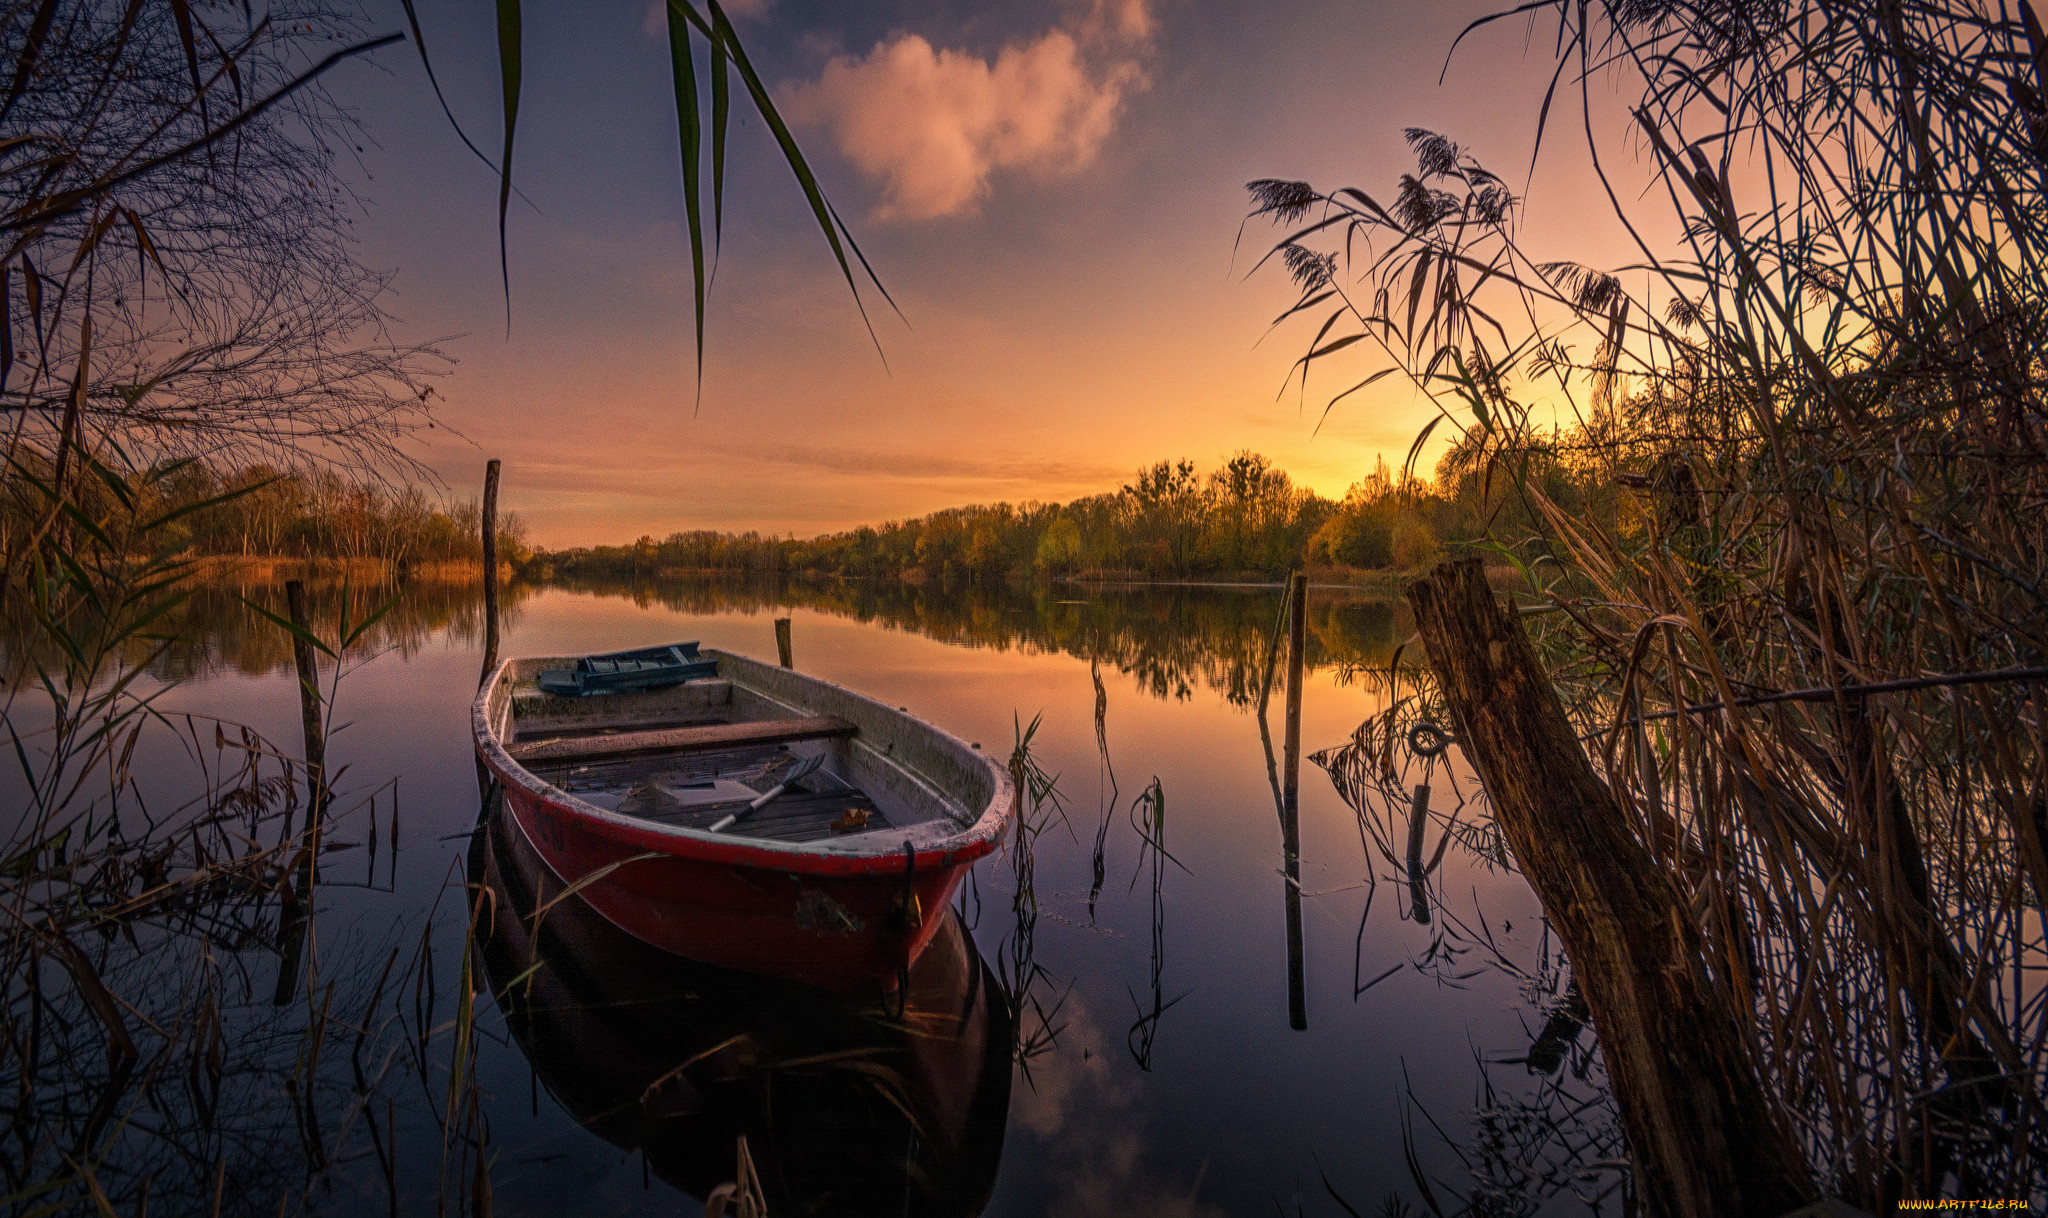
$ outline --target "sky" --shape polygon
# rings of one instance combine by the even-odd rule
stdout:
[[[504,460],[503,504],[522,513],[535,544],[563,548],[708,527],[806,536],[973,503],[1063,500],[1114,489],[1149,462],[1186,456],[1206,470],[1244,448],[1264,453],[1300,483],[1335,498],[1383,457],[1397,465],[1433,410],[1393,377],[1322,415],[1328,397],[1375,367],[1365,355],[1283,389],[1314,328],[1271,325],[1296,294],[1275,264],[1250,274],[1277,231],[1247,216],[1246,181],[1269,176],[1385,192],[1414,164],[1401,132],[1419,126],[1452,136],[1527,193],[1524,234],[1533,246],[1596,263],[1619,246],[1603,200],[1588,192],[1579,142],[1551,134],[1532,173],[1530,147],[1552,62],[1550,32],[1517,18],[1475,33],[1447,60],[1459,29],[1499,5],[1460,0],[1253,4],[1208,0],[879,0],[865,4],[764,0],[729,4],[744,44],[902,316],[867,290],[868,330],[762,123],[736,98],[721,253],[711,297],[699,398],[675,108],[661,8],[652,0],[526,0],[522,98],[508,239],[510,318],[500,279],[496,179],[456,138],[409,44],[336,71],[330,87],[364,122],[362,258],[391,272],[396,335],[438,343],[457,362],[438,387],[440,424],[414,450],[455,494],[474,493],[487,457]],[[457,120],[494,155],[501,129],[494,7],[479,0],[419,0],[426,43]],[[371,0],[370,29],[404,29],[400,5]]]

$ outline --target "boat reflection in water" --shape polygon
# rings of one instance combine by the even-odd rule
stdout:
[[[737,1138],[745,1135],[770,1214],[973,1215],[989,1198],[1000,1158],[1011,1088],[1011,1020],[1001,987],[951,909],[898,996],[865,1004],[794,984],[715,968],[661,952],[619,930],[563,886],[506,818],[494,815],[472,840],[471,881],[493,891],[497,908],[482,944],[483,966],[516,1038],[549,1093],[591,1131],[622,1149],[642,1151],[653,1174],[700,1199],[735,1176]],[[533,933],[535,908],[543,909],[537,941]]]

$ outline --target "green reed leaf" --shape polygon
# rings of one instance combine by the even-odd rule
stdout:
[[[501,277],[505,297],[508,333],[511,325],[511,304],[509,286],[509,262],[507,252],[507,215],[512,186],[514,141],[522,81],[522,26],[520,0],[497,0],[496,9],[502,95],[504,139],[499,169],[500,191],[498,224],[500,241]]]
[[[692,50],[686,20],[677,10],[683,0],[671,0],[666,9],[672,77],[677,112],[683,186],[693,277],[698,399],[701,406],[707,285],[705,265],[702,213],[701,150],[703,133]]]
[[[237,597],[243,604],[288,633],[294,638],[304,640],[329,657],[336,658],[336,653],[309,629],[300,626],[238,593]]]

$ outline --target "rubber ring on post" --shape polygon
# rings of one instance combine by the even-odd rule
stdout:
[[[1412,727],[1407,736],[1407,745],[1412,753],[1423,758],[1433,758],[1441,754],[1454,741],[1443,729],[1428,721],[1421,721]]]

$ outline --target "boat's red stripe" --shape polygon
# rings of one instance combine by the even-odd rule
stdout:
[[[579,897],[627,932],[665,950],[724,967],[777,975],[841,991],[892,980],[917,957],[934,932],[962,876],[980,851],[965,848],[917,853],[915,871],[907,873],[904,858],[826,860],[868,866],[828,870],[791,866],[815,857],[721,845],[687,854],[673,852],[674,839],[632,831],[589,816],[571,816],[525,787],[507,786],[505,806],[538,853],[565,883],[578,886]],[[915,892],[916,903],[906,906],[905,889]]]

